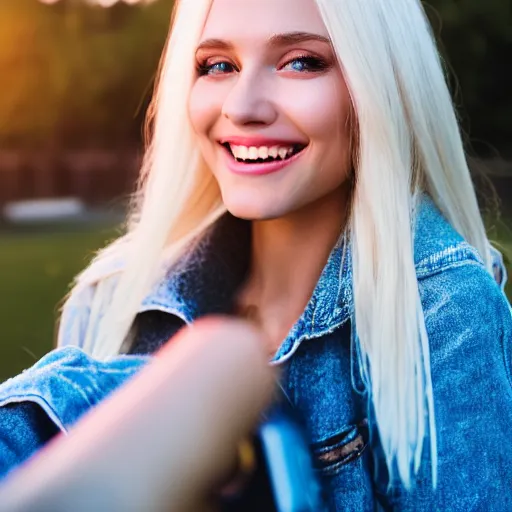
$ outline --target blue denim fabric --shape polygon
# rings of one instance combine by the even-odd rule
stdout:
[[[389,481],[367,393],[359,371],[358,346],[350,334],[358,328],[353,323],[352,270],[350,244],[338,243],[332,252],[307,307],[274,356],[271,363],[282,367],[282,387],[304,419],[310,436],[316,466],[326,487],[330,511],[368,511],[377,509],[412,511],[512,511],[512,313],[503,291],[506,275],[500,253],[494,251],[496,282],[486,271],[478,253],[456,233],[429,198],[425,196],[419,209],[415,233],[415,265],[430,345],[433,387],[438,441],[438,487],[433,490],[429,454],[425,447],[422,465],[411,490],[406,490],[398,480]],[[134,353],[152,351],[166,342],[179,327],[207,314],[231,312],[234,294],[247,273],[250,224],[226,215],[192,253],[175,266],[144,300],[134,326]],[[24,400],[36,401],[62,430],[136,371],[146,359],[127,354],[106,363],[99,363],[84,355],[77,348],[65,347],[46,357],[35,367],[0,387],[0,405]],[[75,296],[66,304],[61,329],[61,341],[65,345],[71,332],[82,334],[88,321],[89,303],[94,290],[89,289]]]
[[[15,407],[15,404],[37,404],[55,426],[55,430],[66,434],[69,429],[79,418],[132,376],[149,360],[149,356],[119,356],[108,362],[99,362],[86,355],[80,348],[70,346],[53,350],[33,366],[19,375],[4,382],[0,388],[0,475],[5,474],[34,452],[45,440],[40,432],[44,425],[33,425],[34,415],[25,407]]]
[[[6,474],[11,468],[16,466],[19,462],[28,458],[59,433],[59,430],[43,409],[33,402],[24,401],[19,403],[10,403],[0,407],[0,475]],[[12,435],[13,431],[17,435]]]

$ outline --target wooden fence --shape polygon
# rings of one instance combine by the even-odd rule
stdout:
[[[133,191],[141,160],[140,154],[123,151],[116,152],[108,151],[71,151],[57,156],[48,154],[19,152],[0,152],[0,207],[9,202],[28,199],[53,198],[74,196],[82,199],[85,203],[93,205],[127,195]]]
[[[57,155],[31,152],[0,151],[0,208],[8,202],[27,199],[54,198],[73,196],[82,199],[86,204],[95,205],[128,195],[133,191],[141,160],[141,152],[88,150],[86,151],[70,151]],[[504,160],[472,162],[473,166],[478,167],[489,176],[500,197],[505,210],[512,212],[512,163]]]

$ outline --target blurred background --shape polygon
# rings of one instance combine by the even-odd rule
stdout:
[[[173,1],[169,0],[138,1],[134,0],[0,0],[0,324],[2,328],[0,347],[0,382],[29,366],[52,348],[59,307],[74,275],[85,267],[95,250],[118,234],[129,194],[133,189],[143,148],[143,121],[152,93],[156,69],[165,42]],[[459,113],[481,204],[491,237],[504,253],[508,264],[512,246],[512,75],[508,69],[512,63],[512,0],[429,0],[425,5],[441,47],[450,84]]]

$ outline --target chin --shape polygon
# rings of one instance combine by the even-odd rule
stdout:
[[[230,213],[235,217],[245,220],[255,221],[260,220],[269,220],[281,217],[283,214],[273,206],[273,208],[268,205],[255,204],[239,202],[231,202],[229,203],[225,202],[225,205],[229,213]]]
[[[269,220],[279,218],[289,213],[291,204],[282,200],[283,194],[279,194],[275,191],[262,189],[253,186],[251,187],[229,187],[221,188],[221,193],[223,202],[227,210],[235,217],[246,220]]]
[[[264,220],[268,217],[260,210],[248,207],[245,205],[243,206],[227,206],[227,209],[230,214],[240,219],[251,221]]]

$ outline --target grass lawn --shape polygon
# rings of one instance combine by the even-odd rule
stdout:
[[[0,281],[2,294],[0,301],[0,323],[2,330],[0,341],[0,382],[30,366],[53,347],[54,323],[58,316],[58,305],[68,291],[71,280],[88,262],[95,250],[116,234],[112,228],[96,226],[61,226],[51,229],[47,225],[15,232],[0,233]]]
[[[74,276],[86,266],[94,251],[116,235],[113,227],[95,226],[64,226],[26,229],[21,231],[0,233],[0,280],[2,295],[0,306],[0,323],[2,330],[0,345],[0,382],[30,366],[53,347],[54,325],[58,315],[58,304],[67,293],[69,284]],[[494,230],[492,238],[499,241],[508,255],[512,255],[512,232],[503,222],[498,230]],[[509,297],[512,297],[512,281],[507,290]]]

